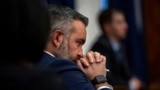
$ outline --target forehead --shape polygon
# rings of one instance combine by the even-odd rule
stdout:
[[[82,21],[78,20],[73,20],[72,24],[72,28],[73,30],[72,34],[80,34],[77,36],[81,36],[82,38],[82,36],[85,37],[86,37],[86,27]]]
[[[125,19],[124,14],[120,12],[114,12],[112,16],[112,20],[114,21],[115,20],[119,20],[122,19],[120,20]]]

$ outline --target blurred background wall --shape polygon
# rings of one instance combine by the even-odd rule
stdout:
[[[98,38],[97,38],[101,33],[98,26],[97,20],[97,16],[100,10],[100,1],[103,1],[101,0],[91,0],[93,1],[89,0],[84,0],[86,1],[82,0],[76,0],[75,3],[75,9],[89,18],[89,24],[87,28],[87,41],[84,46],[84,48],[83,46],[85,54],[89,49],[90,51],[90,48],[92,45]]]
[[[160,10],[160,0],[42,0],[44,3],[49,4],[58,4],[68,6],[78,11],[89,18],[89,24],[87,28],[87,41],[84,46],[84,52],[85,52],[89,51],[94,42],[97,40],[101,33],[99,29],[99,27],[97,23],[97,16],[100,11],[100,10],[109,8],[110,7],[115,7],[120,9],[124,11],[126,18],[127,21],[129,25],[129,29],[128,34],[126,41],[126,46],[129,53],[131,57],[129,62],[131,66],[132,70],[135,74],[137,76],[148,85],[159,82],[157,86],[160,86],[160,57]]]

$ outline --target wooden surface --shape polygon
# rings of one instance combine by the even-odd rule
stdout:
[[[151,82],[155,82],[160,80],[160,0],[142,0],[143,7],[142,9],[144,17],[144,25],[146,38],[147,46],[147,56],[149,68],[149,77]]]

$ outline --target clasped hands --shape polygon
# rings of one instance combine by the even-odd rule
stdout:
[[[102,55],[98,52],[95,52],[91,51],[89,52],[78,60],[76,62],[80,69],[85,73],[89,80],[93,80],[96,76],[103,75],[106,77],[107,72],[106,71],[106,57]]]

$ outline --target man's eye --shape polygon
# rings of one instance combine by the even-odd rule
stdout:
[[[82,42],[81,41],[77,41],[78,46],[82,45]]]

